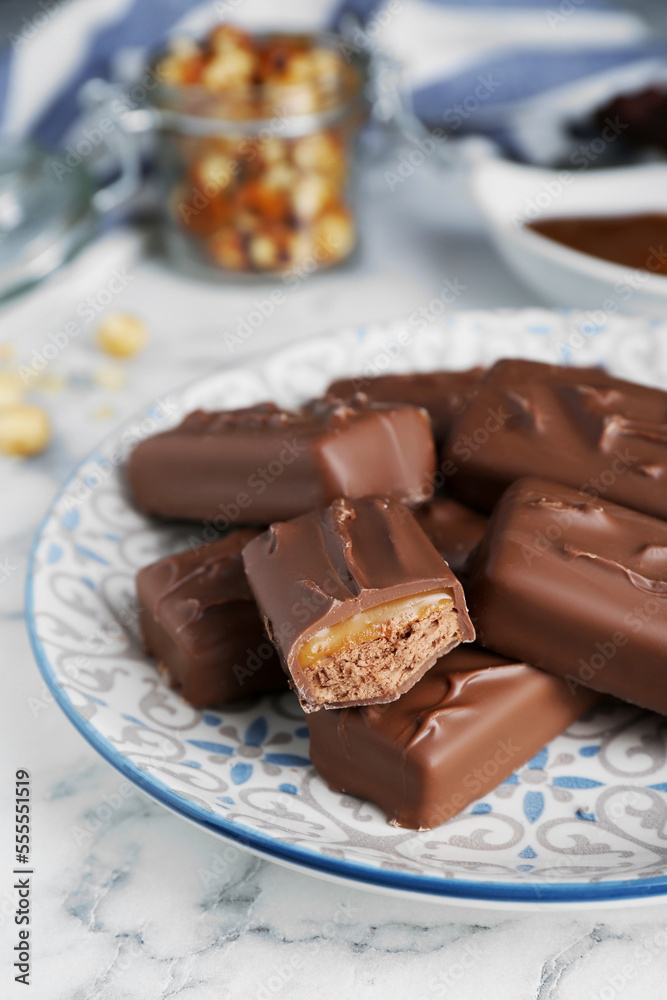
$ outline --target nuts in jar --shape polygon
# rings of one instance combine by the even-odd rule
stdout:
[[[351,146],[361,118],[361,71],[358,65],[347,61],[329,36],[272,34],[253,37],[229,25],[218,25],[202,43],[177,41],[155,67],[163,91],[153,99],[167,115],[161,152],[169,186],[166,204],[170,222],[169,231],[189,258],[229,272],[287,272],[312,256],[315,264],[308,270],[332,265],[348,256],[356,244],[355,222],[349,196]]]

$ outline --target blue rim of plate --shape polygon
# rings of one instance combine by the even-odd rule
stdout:
[[[306,848],[286,844],[216,814],[213,822],[210,812],[190,800],[183,798],[119,753],[99,731],[78,713],[58,681],[34,624],[34,579],[36,554],[44,531],[62,494],[81,468],[97,454],[104,441],[76,464],[57,492],[37,530],[30,549],[26,580],[25,618],[31,646],[41,673],[52,695],[69,720],[99,754],[128,779],[161,804],[211,832],[241,846],[254,850],[266,858],[287,863],[312,873],[344,880],[359,885],[432,897],[441,901],[453,900],[524,905],[594,903],[653,899],[667,895],[667,876],[591,883],[572,883],[530,882],[515,884],[439,878],[412,874],[331,858]],[[124,420],[105,440],[115,438],[125,424]],[[152,404],[129,418],[128,423],[151,408]]]

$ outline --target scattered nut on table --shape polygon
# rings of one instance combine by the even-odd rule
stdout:
[[[119,364],[108,363],[98,367],[93,373],[93,381],[98,387],[110,392],[120,392],[126,387],[127,381],[127,373]]]
[[[17,371],[0,371],[0,409],[17,405],[22,402],[25,392],[25,386]]]
[[[24,456],[33,455],[43,451],[50,441],[50,427],[48,417],[45,411],[35,406],[23,404],[0,410],[0,452],[9,455],[17,455]]]
[[[116,357],[131,357],[143,348],[147,340],[148,334],[146,325],[135,315],[120,313],[110,313],[103,318],[96,331],[96,340],[98,347],[106,353]]]

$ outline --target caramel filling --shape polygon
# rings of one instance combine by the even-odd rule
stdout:
[[[384,637],[398,624],[410,624],[442,611],[449,611],[453,604],[453,594],[448,590],[424,593],[394,600],[368,609],[319,631],[302,645],[298,653],[299,665],[304,669],[311,667],[326,657],[345,652],[352,648]]]

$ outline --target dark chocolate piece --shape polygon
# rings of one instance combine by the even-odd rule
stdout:
[[[461,586],[406,507],[389,499],[368,498],[354,501],[337,500],[327,509],[317,510],[286,523],[276,524],[245,547],[243,555],[247,575],[270,634],[282,656],[305,711],[355,704],[383,703],[394,700],[410,688],[439,657],[461,641],[471,641],[474,637]]]
[[[584,498],[600,496],[656,516],[667,517],[667,393],[624,381],[595,368],[571,368],[515,359],[498,362],[479,385],[474,398],[456,422],[444,450],[442,469],[445,473],[448,493],[478,509],[490,511],[508,485],[522,476],[543,476],[578,489]]]
[[[454,419],[462,410],[469,400],[476,385],[484,373],[484,368],[480,366],[468,370],[424,372],[378,376],[361,375],[335,380],[326,391],[341,398],[348,398],[357,392],[361,392],[374,402],[401,403],[423,407],[430,415],[436,442],[441,445]]]
[[[482,539],[489,519],[450,498],[434,498],[426,505],[414,511],[416,519],[433,544],[455,574],[460,575],[466,571],[466,567],[471,554]]]
[[[196,551],[187,550],[162,559],[140,570],[137,576],[137,590],[140,607],[140,624],[146,648],[158,661],[158,669],[168,675],[171,685],[195,707],[210,707],[261,692],[287,687],[287,681],[279,659],[265,633],[259,613],[245,576],[241,554],[244,545],[258,533],[245,528]]]
[[[382,807],[392,825],[414,829],[431,829],[463,810],[470,802],[489,793],[595,703],[599,696],[581,687],[574,694],[562,680],[522,663],[513,662],[479,647],[460,647],[440,659],[404,697],[388,705],[309,714],[310,760],[331,788],[368,799]]]
[[[197,411],[188,415],[180,426],[142,441],[130,455],[127,474],[137,504],[143,511],[168,517],[210,520],[225,526],[231,523],[264,524],[293,517],[343,496],[388,495],[402,501],[421,502],[431,496],[435,467],[435,450],[427,412],[410,406],[323,399],[311,401],[297,411],[285,411],[268,402],[248,409],[212,413]]]
[[[600,499],[587,499],[573,489],[544,480],[528,479],[515,483],[499,502],[472,566],[467,594],[480,642],[565,678],[573,691],[584,685],[659,712],[667,713],[667,523]]]

